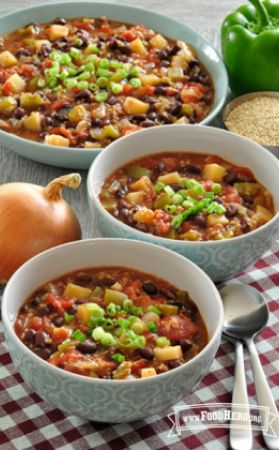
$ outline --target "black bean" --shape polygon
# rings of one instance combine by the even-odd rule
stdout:
[[[44,45],[41,45],[39,52],[44,58],[47,58],[50,54],[52,51],[52,50],[51,46],[47,44],[42,44]]]
[[[102,121],[101,119],[97,117],[98,118],[93,118],[92,121],[92,126],[94,126],[99,127]]]
[[[15,56],[16,56],[19,60],[21,56],[25,56],[27,57],[32,55],[33,54],[29,51],[31,50],[25,49],[20,49],[20,50],[16,52]]]
[[[202,99],[202,100],[206,105],[210,105],[212,103],[212,99],[210,97],[206,96],[205,95]]]
[[[76,301],[76,305],[77,303],[78,305],[88,303],[88,301],[84,299],[77,299]]]
[[[135,226],[136,229],[142,232],[147,232],[149,231],[147,226],[143,223],[139,222],[137,222]]]
[[[129,217],[129,210],[127,208],[121,208],[119,212],[122,219],[123,217],[124,221],[126,219]]]
[[[65,127],[68,128],[76,128],[76,124],[75,123],[68,120],[64,122]]]
[[[158,162],[160,163],[156,164],[155,169],[156,172],[160,173],[166,170],[166,166],[164,162]]]
[[[71,315],[74,316],[78,309],[79,308],[75,305],[72,305],[71,307],[66,310],[67,314],[67,315]]]
[[[249,232],[250,232],[251,228],[249,224],[248,223],[246,218],[242,218],[241,220],[241,224],[243,233],[245,233],[245,234]]]
[[[52,118],[50,117],[45,117],[44,122],[46,126],[52,126],[53,122]]]
[[[221,205],[225,202],[218,196],[215,196],[214,199],[215,202]]]
[[[228,184],[231,185],[235,183],[237,179],[237,175],[236,172],[235,172],[231,170],[232,171],[228,171],[227,175],[223,178],[223,181]]]
[[[175,360],[173,360],[169,361],[169,366],[172,368],[176,368],[182,365],[184,363],[179,359]]]
[[[176,298],[175,294],[168,288],[165,287],[161,288],[159,292],[164,296],[169,299],[173,300],[177,299]]]
[[[113,38],[112,38],[109,43],[109,47],[112,51],[113,50],[117,49],[118,45],[117,46],[117,41]]]
[[[137,222],[133,221],[133,219],[129,217],[129,218],[125,220],[126,225],[130,226],[131,227],[135,227],[136,223]]]
[[[110,124],[110,119],[109,118],[105,118],[105,120],[104,118],[101,124],[101,128],[102,127],[106,126]]]
[[[152,121],[156,121],[155,120],[157,117],[157,115],[155,111],[151,112],[147,114],[147,118]]]
[[[152,360],[154,356],[153,350],[149,347],[142,347],[144,348],[140,348],[139,351],[140,355],[145,359],[150,360]]]
[[[52,324],[56,327],[58,328],[62,326],[63,324],[64,326],[65,321],[63,317],[59,316],[57,316],[52,319]]]
[[[197,314],[198,310],[197,306],[191,301],[189,300],[187,300],[183,302],[184,308],[189,311],[194,315]]]
[[[200,64],[200,62],[196,59],[191,59],[188,63],[189,67],[192,68],[195,66],[199,66]]]
[[[42,301],[40,298],[37,297],[33,299],[31,303],[32,303],[32,306],[36,306],[35,307],[39,305]]]
[[[46,316],[50,314],[50,312],[47,306],[48,305],[42,304],[38,306],[37,310],[37,314],[41,317],[42,317]]]
[[[67,46],[67,39],[66,37],[63,37],[59,38],[52,43],[52,47],[56,48],[57,49],[61,49]],[[77,45],[73,43],[72,46],[76,46]]]
[[[170,114],[175,116],[179,114],[181,110],[182,106],[183,105],[179,102],[176,102],[170,106],[168,110],[168,111]]]
[[[194,117],[190,116],[188,117],[189,123],[194,124],[196,123]]]
[[[107,103],[112,106],[113,105],[114,105],[119,102],[118,98],[113,95],[112,95],[108,98]]]
[[[29,306],[30,305],[27,304],[23,305],[20,309],[20,313],[24,314],[25,313],[28,311],[29,307]]]
[[[41,347],[46,346],[49,340],[50,339],[48,334],[42,331],[38,331],[36,334],[35,339],[35,345]]]
[[[30,329],[25,333],[24,342],[33,343],[35,339],[36,331],[32,329]]]
[[[113,346],[109,348],[106,352],[104,356],[108,359],[112,359],[110,358],[117,353],[118,353],[118,351],[116,347]]]
[[[171,54],[172,56],[177,54],[181,49],[182,51],[182,47],[178,44],[176,44],[172,47],[170,55]]]
[[[181,339],[179,342],[179,344],[181,347],[183,351],[188,351],[191,347],[192,349],[192,344],[190,340],[186,339]]]
[[[158,58],[161,60],[167,60],[169,56],[167,51],[164,49],[163,49],[157,53]]]
[[[178,192],[180,190],[184,190],[185,188],[184,186],[177,183],[171,183],[169,186],[175,191],[173,192]]]
[[[63,115],[64,114],[57,113],[55,117],[58,121],[63,122],[67,121],[68,120],[67,116]]]
[[[140,101],[145,102],[149,99],[149,97],[146,93],[145,95],[143,95],[140,97],[139,98]]]
[[[127,208],[127,202],[125,200],[121,199],[120,201],[119,199],[118,205],[119,209],[122,209]]]
[[[196,174],[200,174],[201,173],[201,169],[198,167],[194,165],[189,165],[187,168],[187,170],[191,172],[192,173]]]
[[[132,50],[129,44],[127,43],[125,43],[124,46],[118,47],[121,53],[126,55],[130,55],[132,52]]]
[[[226,215],[227,217],[232,218],[230,217],[235,217],[237,215],[238,211],[238,207],[236,205],[232,204],[228,204],[226,210],[227,208]]]
[[[50,359],[49,358],[51,355],[51,350],[48,348],[43,348],[41,349],[36,349],[34,353],[39,357],[44,360]]]
[[[242,197],[243,201],[251,205],[254,203],[254,200],[252,196],[248,195],[243,195]]]
[[[208,75],[207,75],[203,77],[202,77],[200,81],[202,84],[206,86],[207,84],[207,86],[210,85],[211,81],[210,83],[210,79]]]
[[[122,189],[120,189],[115,192],[115,197],[118,199],[120,199],[124,197],[125,195],[125,191]]]
[[[57,313],[57,308],[53,305],[49,303],[48,306],[48,310],[49,308],[50,313]]]
[[[167,92],[165,87],[163,86],[158,86],[158,84],[155,88],[155,94],[159,95],[163,95],[165,96]]]
[[[171,124],[173,123],[173,119],[167,114],[165,113],[161,113],[157,115],[159,116],[158,117],[160,121],[164,122],[164,124]]]
[[[199,78],[200,78],[198,74],[196,73],[194,74],[192,74],[190,78],[191,81],[195,82],[199,82]]]
[[[174,95],[174,97],[177,101],[181,101],[181,92],[180,91],[178,92]]]
[[[17,107],[14,111],[14,117],[19,120],[23,118],[25,115],[26,114],[24,109],[20,107]]]
[[[101,284],[102,285],[109,287],[113,286],[115,284],[115,280],[114,280],[110,278],[104,278],[100,280],[98,280],[97,285]]]
[[[39,137],[42,139],[44,139],[46,135],[47,137],[48,133],[47,132],[43,132],[39,134]]]
[[[66,20],[63,18],[56,18],[54,22],[56,24],[64,25],[66,24]]]
[[[170,66],[170,62],[167,60],[161,60],[160,62],[160,66],[163,67],[169,67]]]
[[[156,104],[150,104],[148,111],[148,115],[149,114],[153,112],[157,113],[156,112]]]
[[[156,125],[155,124],[154,122],[149,120],[146,120],[140,123],[140,125],[141,127],[146,128],[152,127]]]
[[[203,229],[207,227],[207,224],[205,215],[203,213],[199,213],[197,214],[196,215],[194,221],[195,224],[201,228],[203,228]]]
[[[91,342],[80,342],[76,347],[77,349],[83,353],[86,353],[91,354],[97,351],[97,347],[95,343]]]
[[[111,215],[116,218],[119,218],[119,210],[113,210],[112,212],[111,210]]]
[[[144,282],[142,285],[142,289],[147,293],[150,295],[156,295],[158,291],[157,287],[152,283],[148,282]]]
[[[85,89],[76,94],[76,99],[79,100],[84,99],[89,97],[91,93],[91,91],[87,89]]]
[[[133,116],[132,115],[132,120],[135,121],[141,122],[145,120],[146,120],[146,114],[137,114]]]

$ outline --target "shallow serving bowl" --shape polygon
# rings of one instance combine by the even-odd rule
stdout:
[[[31,22],[37,22],[41,23],[51,21],[58,17],[72,18],[79,17],[98,17],[105,16],[111,20],[121,21],[133,24],[142,24],[172,39],[185,41],[191,44],[195,50],[199,58],[208,70],[214,82],[216,92],[214,104],[211,113],[202,123],[206,124],[210,123],[220,110],[226,98],[228,87],[228,77],[223,61],[208,41],[197,32],[186,25],[169,17],[147,10],[119,4],[100,2],[69,2],[65,3],[50,3],[27,8],[0,17],[0,36],[22,27]],[[100,151],[99,149],[80,149],[52,146],[23,139],[0,130],[0,141],[6,148],[35,161],[47,164],[78,169],[88,169],[94,159]]]
[[[220,281],[235,276],[256,262],[271,245],[279,231],[279,199],[278,195],[279,187],[279,161],[264,148],[250,140],[230,132],[209,127],[185,125],[174,125],[170,127],[157,127],[141,132],[136,132],[113,143],[99,155],[91,167],[88,177],[88,194],[91,211],[95,215],[100,232],[105,236],[140,240],[156,244],[174,251],[190,259],[205,271],[213,281]],[[105,178],[118,167],[140,156],[166,151],[184,151],[216,154],[238,165],[249,167],[257,178],[268,190],[273,196],[276,214],[272,220],[260,228],[242,236],[226,240],[200,242],[165,239],[141,232],[124,224],[116,219],[103,208],[98,198],[100,188]]]
[[[208,371],[218,348],[223,322],[223,309],[221,300],[217,290],[211,280],[192,262],[168,250],[150,244],[116,239],[97,239],[76,242],[57,247],[40,254],[23,265],[12,277],[5,290],[2,303],[2,315],[6,342],[15,366],[29,386],[41,397],[54,406],[70,414],[80,416],[88,420],[107,422],[127,422],[155,414],[173,405],[195,388]],[[193,359],[176,369],[153,377],[133,380],[110,380],[85,377],[56,368],[38,357],[25,346],[16,335],[13,328],[19,307],[25,298],[39,286],[60,275],[74,270],[103,265],[128,267],[159,276],[181,289],[188,290],[191,297],[197,305],[205,321],[210,339],[208,345]]]

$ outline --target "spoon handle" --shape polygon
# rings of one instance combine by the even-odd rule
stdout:
[[[263,433],[263,438],[269,450],[279,450],[279,420],[278,411],[275,403],[269,386],[258,355],[255,344],[252,339],[245,339],[246,343],[250,356],[254,378],[257,397],[258,405],[262,407],[268,407],[270,416],[265,412],[267,411],[260,410],[262,421],[262,425],[266,425],[267,431]]]
[[[243,347],[242,343],[239,341],[235,341],[235,362],[234,381],[231,414],[236,413],[236,417],[240,412],[242,416],[246,413],[246,417],[249,418],[249,407],[247,394],[245,372],[244,368]],[[249,420],[240,420],[232,419],[230,423],[231,424],[230,433],[230,448],[233,450],[248,450],[252,449],[252,437],[251,424]],[[239,405],[246,405],[240,407]]]

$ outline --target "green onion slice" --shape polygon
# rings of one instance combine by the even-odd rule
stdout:
[[[103,335],[102,333],[99,339],[101,344],[102,345],[106,347],[110,347],[116,344],[116,340],[114,338],[111,333],[104,333]]]
[[[111,358],[117,362],[120,362],[121,363],[125,361],[125,356],[119,353],[116,354],[111,357]]]
[[[211,187],[211,191],[216,195],[220,194],[222,192],[222,188],[221,184],[217,183],[213,183]]]
[[[152,312],[160,316],[162,313],[162,312],[153,306],[149,306],[148,311]]]
[[[153,321],[150,322],[146,324],[146,325],[149,330],[154,333],[158,333],[156,332],[158,331]]]
[[[136,323],[132,323],[131,328],[132,331],[137,335],[138,335],[142,334],[143,330],[143,325],[141,323],[137,322]]]
[[[130,325],[130,321],[122,318],[123,317],[119,317],[116,322],[120,327],[127,329]]]
[[[156,189],[157,194],[160,194],[162,190],[165,190],[163,189],[167,186],[164,183],[160,182],[158,182],[154,187],[155,191]]]
[[[73,333],[72,332],[71,338],[78,340],[80,342],[84,342],[86,340],[86,336],[78,329]]]
[[[180,214],[176,216],[172,219],[171,223],[171,227],[175,229],[179,229],[182,224],[183,220],[183,218],[182,214]]]
[[[133,301],[129,299],[125,299],[123,303],[123,309],[127,312],[128,312],[132,309],[134,305]]]
[[[165,337],[161,337],[156,340],[156,345],[161,346],[170,345],[170,341]]]

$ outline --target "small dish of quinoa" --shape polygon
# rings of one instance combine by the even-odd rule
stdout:
[[[226,128],[230,131],[248,138],[261,145],[269,147],[274,147],[279,146],[279,92],[256,92],[239,97],[228,104],[224,112],[223,118]]]

